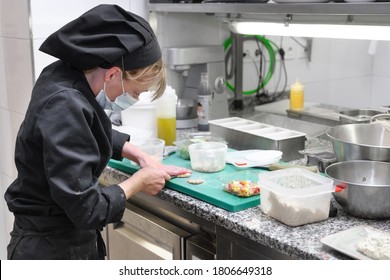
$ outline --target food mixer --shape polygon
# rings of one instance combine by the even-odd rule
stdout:
[[[176,127],[180,129],[197,127],[197,91],[200,81],[201,72],[207,72],[211,90],[212,98],[210,110],[210,120],[227,117],[229,116],[227,97],[225,74],[225,70],[224,51],[222,46],[196,46],[194,47],[168,47],[162,49],[163,57],[168,70],[168,84],[175,89],[179,99],[177,104]]]

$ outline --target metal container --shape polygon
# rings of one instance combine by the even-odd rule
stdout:
[[[326,133],[330,138],[332,142],[334,152],[338,161],[359,160],[390,161],[390,130],[380,123],[372,123],[370,124],[349,124],[341,125],[329,128]]]
[[[357,160],[355,161],[348,161],[335,163],[326,168],[325,172],[334,182],[338,187],[333,194],[335,199],[341,207],[347,211],[351,215],[362,218],[377,219],[381,219],[390,218],[390,163],[385,162]]]
[[[371,109],[356,109],[358,110],[354,110],[342,111],[339,114],[339,115],[340,124],[344,124],[363,123],[370,123],[371,118],[376,115],[384,113],[384,111],[375,110]]]
[[[311,166],[317,166],[318,170],[323,173],[328,166],[336,162],[337,160],[335,154],[332,152],[327,150],[327,149],[314,148],[312,149],[308,149],[300,151],[299,152],[303,155],[304,155],[306,161],[306,165]]]
[[[304,149],[306,134],[296,131],[270,125],[237,117],[209,120],[210,131],[224,138],[229,143],[229,147],[239,150],[252,149],[275,150],[283,151],[282,161],[288,161],[295,160],[303,157],[299,152],[300,150]]]
[[[196,103],[194,99],[183,99],[179,98],[176,107],[176,125],[178,129],[192,128],[197,127],[198,123],[197,114],[197,108]]]
[[[196,107],[196,103],[194,99],[183,99],[179,98],[177,103],[176,110],[176,117],[178,120],[191,119],[196,119],[197,117]]]

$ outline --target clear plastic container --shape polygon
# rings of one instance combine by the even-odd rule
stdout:
[[[255,196],[260,194],[260,188],[258,184],[258,177],[259,171],[245,170],[247,171],[240,171],[222,175],[216,178],[222,183],[223,190],[235,196],[242,197],[248,197]]]
[[[184,136],[184,138],[180,140],[175,141],[174,144],[177,148],[176,153],[182,158],[188,160],[190,159],[190,156],[188,146],[195,143],[202,142],[218,142],[225,143],[226,145],[226,141],[222,138],[215,135],[210,132],[197,132],[195,133],[190,133]]]
[[[329,216],[330,201],[332,193],[335,189],[333,184],[333,180],[322,175],[298,168],[290,168],[288,169],[280,170],[269,172],[263,172],[259,174],[259,184],[261,188],[260,205],[262,212],[289,226],[297,226],[316,222],[326,220]]]
[[[226,163],[227,145],[223,143],[217,142],[200,142],[189,145],[189,149],[191,165],[192,169],[196,171],[211,173],[212,172],[217,172],[222,170],[226,167]]]
[[[162,162],[165,143],[165,141],[161,139],[155,138],[151,138],[144,141],[142,141],[136,144],[137,147],[154,158],[157,162]]]

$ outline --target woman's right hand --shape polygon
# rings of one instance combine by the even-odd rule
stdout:
[[[165,185],[166,181],[170,180],[171,178],[168,173],[157,168],[151,167],[144,167],[135,173],[130,177],[119,185],[124,191],[127,199],[137,193],[141,191],[147,194],[151,195],[155,195],[160,192]]]

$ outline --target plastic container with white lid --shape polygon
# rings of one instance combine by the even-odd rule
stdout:
[[[262,212],[283,223],[289,226],[297,226],[326,220],[329,216],[330,201],[332,193],[335,189],[332,179],[316,173],[300,168],[291,168],[268,172],[263,172],[259,174],[259,184],[261,188],[260,205]]]

